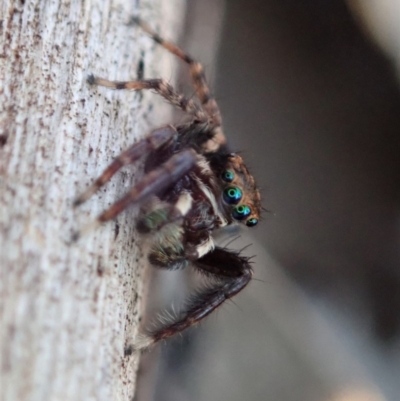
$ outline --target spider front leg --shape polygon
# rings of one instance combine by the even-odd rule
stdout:
[[[175,128],[171,126],[165,126],[167,127],[162,127],[155,130],[147,137],[133,145],[116,157],[114,161],[109,165],[95,182],[80,196],[73,203],[74,207],[78,206],[87,200],[113,177],[122,167],[133,163],[139,159],[144,155],[159,148],[163,145],[170,141],[177,132]]]
[[[221,115],[218,104],[212,95],[207,82],[202,64],[193,58],[173,43],[170,42],[164,39],[159,35],[147,24],[138,17],[132,17],[130,22],[140,26],[154,41],[162,46],[170,52],[188,64],[193,85],[197,96],[203,108],[207,114],[214,132],[214,137],[213,139],[214,145],[210,144],[208,146],[208,150],[216,150],[220,145],[224,145],[226,142],[226,138],[223,132]]]
[[[184,52],[184,51],[174,44],[162,38],[147,24],[138,17],[132,17],[130,22],[140,26],[154,41],[162,46],[188,64],[189,64],[190,73],[197,97],[198,97],[203,107],[213,121],[215,126],[221,126],[221,114],[217,103],[211,93],[205,77],[203,66],[189,55]]]
[[[91,85],[96,85],[118,90],[133,90],[137,91],[142,90],[153,90],[169,102],[183,111],[194,116],[201,121],[207,121],[207,117],[203,110],[191,99],[186,98],[183,94],[176,92],[172,86],[164,79],[155,79],[131,81],[112,81],[102,78],[90,75],[86,81]]]
[[[176,154],[159,167],[149,172],[124,196],[97,217],[96,221],[83,229],[82,232],[90,230],[103,223],[113,219],[120,213],[125,210],[128,206],[139,205],[156,195],[162,192],[175,183],[186,174],[194,167],[197,160],[196,153],[190,149]],[[73,239],[75,241],[82,235],[79,232],[74,234]]]
[[[189,299],[188,307],[181,311],[176,319],[151,332],[141,336],[135,344],[128,346],[125,352],[128,354],[136,350],[143,349],[159,341],[172,336],[196,324],[212,312],[225,301],[231,298],[244,289],[251,279],[253,272],[247,258],[239,255],[238,253],[217,247],[215,249],[196,261],[191,262],[197,269],[215,280],[213,284],[200,291]]]

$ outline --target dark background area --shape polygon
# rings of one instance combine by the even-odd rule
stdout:
[[[224,120],[224,126],[231,148],[242,152],[261,188],[264,208],[269,209],[259,227],[242,234],[243,244],[256,243],[248,252],[259,252],[255,264],[256,276],[265,282],[249,286],[235,301],[239,308],[228,306],[194,330],[164,346],[158,363],[153,363],[151,380],[147,382],[148,393],[137,400],[263,400],[298,401],[303,400],[368,401],[397,400],[400,389],[398,382],[400,367],[400,273],[399,265],[400,215],[399,173],[400,169],[400,94],[394,64],[364,33],[344,1],[297,0],[227,0],[216,67],[207,70],[215,82],[214,89]],[[216,16],[211,12],[192,16],[198,2],[216,4],[212,1],[192,0],[189,4],[188,37],[194,24],[205,26]],[[195,37],[197,41],[204,42],[204,37]]]
[[[399,249],[400,203],[399,182],[400,160],[400,95],[393,66],[380,50],[363,35],[343,1],[280,1],[235,1],[228,1],[219,57],[216,88],[225,121],[225,128],[234,149],[243,149],[261,186],[265,207],[272,211],[258,229],[256,236],[281,265],[302,283],[314,289],[328,291],[336,298],[345,297],[350,303],[353,297],[362,297],[374,319],[374,328],[381,340],[391,340],[398,335],[400,310],[400,254]]]

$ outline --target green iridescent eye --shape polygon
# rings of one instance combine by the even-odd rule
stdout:
[[[248,206],[244,205],[239,205],[235,207],[232,213],[233,217],[237,220],[242,220],[244,219],[251,214],[251,210]]]
[[[249,218],[251,219],[247,220],[246,224],[248,227],[252,227],[256,225],[257,225],[258,221],[258,219],[256,218]]]
[[[233,172],[231,170],[227,170],[222,173],[222,179],[226,182],[232,182],[235,176]]]
[[[239,188],[235,187],[229,187],[225,189],[223,193],[223,198],[226,203],[231,205],[236,204],[239,202],[242,197],[242,192]]]

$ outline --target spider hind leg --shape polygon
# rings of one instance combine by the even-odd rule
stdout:
[[[200,290],[193,296],[189,300],[186,307],[179,314],[176,319],[165,324],[153,331],[140,336],[137,342],[129,346],[126,350],[126,354],[142,349],[185,330],[201,321],[203,319],[226,301],[234,296],[247,286],[251,279],[253,273],[248,258],[241,256],[236,252],[226,250],[222,248],[216,247],[215,249],[196,261],[192,262],[196,269],[213,279],[213,283],[206,287]]]

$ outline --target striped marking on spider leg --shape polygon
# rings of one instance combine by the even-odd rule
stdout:
[[[177,132],[175,128],[171,126],[165,126],[167,127],[162,127],[155,130],[146,138],[133,145],[119,155],[103,172],[87,190],[72,203],[74,207],[78,206],[83,203],[88,199],[112,178],[123,166],[131,164],[138,160],[145,154],[158,148],[169,141]]]
[[[160,36],[147,24],[138,17],[132,17],[130,22],[140,26],[154,41],[162,46],[170,52],[188,64],[190,69],[190,73],[196,94],[208,115],[211,120],[212,125],[216,128],[221,126],[222,123],[220,111],[217,103],[211,93],[205,77],[203,66],[189,55],[184,52],[184,51],[174,44],[164,39]],[[226,139],[221,129],[215,134],[217,135],[216,142],[222,144],[226,143]]]
[[[214,126],[217,127],[221,126],[222,123],[220,111],[216,101],[212,96],[208,85],[205,77],[204,70],[202,64],[192,59],[189,63],[190,67],[190,73],[196,93],[201,103],[206,111],[210,117]]]
[[[88,84],[101,86],[117,90],[133,90],[137,91],[144,90],[153,90],[172,104],[185,112],[195,115],[199,120],[206,120],[206,115],[202,109],[191,99],[186,98],[183,94],[176,92],[172,86],[164,79],[155,79],[131,81],[112,81],[91,75],[87,78]]]
[[[193,59],[186,54],[177,46],[170,42],[165,40],[161,37],[146,23],[139,18],[135,16],[131,18],[130,23],[140,26],[142,30],[148,34],[155,42],[161,45],[175,55],[188,63]]]
[[[190,73],[196,93],[203,107],[211,120],[211,125],[213,128],[214,137],[208,141],[205,147],[209,151],[215,151],[222,145],[226,144],[227,140],[223,131],[221,114],[217,103],[214,97],[211,95],[209,87],[207,83],[204,71],[202,64],[194,60],[190,61]]]

